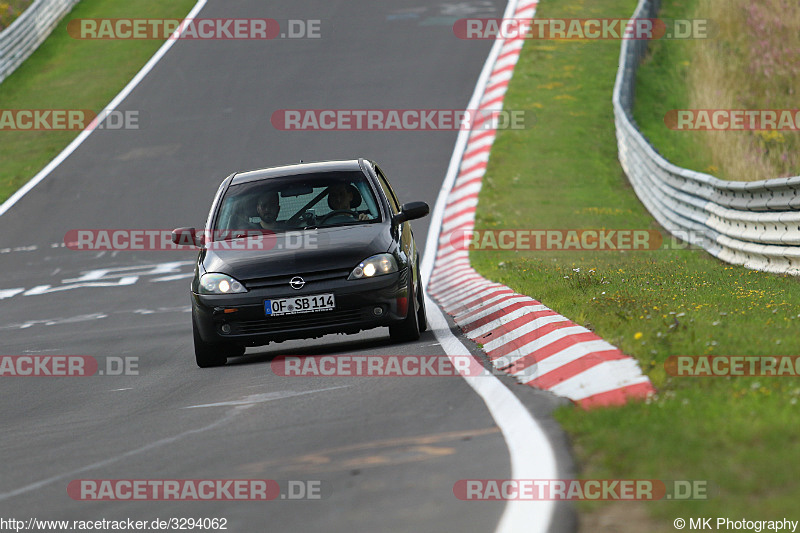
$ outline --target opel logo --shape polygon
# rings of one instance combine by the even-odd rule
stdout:
[[[302,277],[296,276],[291,279],[289,283],[292,288],[296,290],[300,290],[305,284],[305,282]]]

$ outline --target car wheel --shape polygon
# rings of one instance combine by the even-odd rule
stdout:
[[[417,311],[418,325],[419,331],[423,332],[427,330],[427,320],[425,304],[424,291],[420,281],[417,292],[419,304],[419,310]],[[419,264],[417,264],[417,271],[419,274]]]
[[[418,314],[414,308],[415,291],[412,277],[409,283],[409,291],[407,316],[399,325],[393,325],[389,327],[391,340],[398,342],[416,341],[420,336],[420,331],[418,318]]]
[[[197,365],[201,368],[206,368],[210,367],[221,366],[225,364],[227,360],[225,353],[225,349],[224,345],[208,343],[202,340],[194,320],[192,322],[193,330],[194,348]]]

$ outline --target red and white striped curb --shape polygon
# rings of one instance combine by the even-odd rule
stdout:
[[[632,398],[643,398],[655,391],[649,380],[642,373],[637,362],[587,329],[574,323],[529,297],[518,294],[504,285],[486,280],[471,267],[466,247],[453,247],[450,240],[453,233],[472,229],[480,189],[497,130],[475,129],[470,133],[459,164],[458,173],[448,196],[443,213],[436,256],[427,291],[455,321],[469,338],[482,345],[494,366],[515,376],[519,381],[570,399],[584,407],[622,404]],[[504,97],[524,42],[521,37],[503,41],[480,100],[479,110],[502,110]],[[514,19],[533,19],[538,2],[521,0],[514,11]]]

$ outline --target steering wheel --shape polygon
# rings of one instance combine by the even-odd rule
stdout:
[[[324,224],[327,220],[335,215],[348,215],[356,219],[360,216],[356,212],[349,210],[335,210],[323,216],[320,221],[320,224]]]

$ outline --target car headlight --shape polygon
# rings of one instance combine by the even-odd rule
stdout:
[[[391,254],[386,253],[373,256],[363,261],[353,269],[347,280],[370,278],[399,271],[395,258]]]
[[[244,293],[248,291],[239,281],[227,275],[219,273],[206,273],[200,277],[200,294],[216,294],[214,295],[225,294]]]

